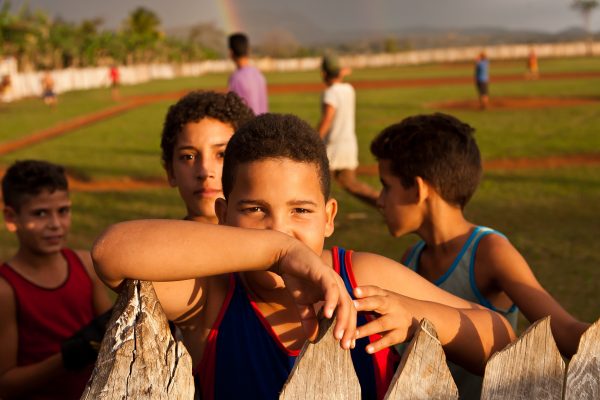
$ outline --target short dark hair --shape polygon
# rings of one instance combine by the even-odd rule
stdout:
[[[165,168],[170,168],[173,158],[173,153],[178,134],[181,132],[186,124],[192,122],[198,122],[204,118],[212,118],[231,125],[234,130],[238,128],[243,124],[254,117],[253,112],[238,95],[232,92],[226,93],[220,93],[209,91],[195,91],[189,93],[183,97],[176,103],[170,107],[165,118],[161,139],[162,157],[163,164]]]
[[[68,191],[68,183],[63,166],[44,161],[36,160],[25,160],[21,161],[17,161],[8,168],[2,180],[2,196],[5,205],[18,211],[29,195],[31,197],[39,195],[43,190],[47,190],[52,193],[58,190],[63,191]]]
[[[243,33],[240,32],[232,34],[228,37],[228,46],[231,51],[234,58],[246,57],[249,53],[249,41],[248,37]]]
[[[385,128],[371,143],[371,152],[380,160],[390,160],[392,173],[400,178],[402,184],[406,189],[415,185],[415,178],[419,176],[433,185],[443,199],[449,203],[464,208],[476,190],[482,175],[482,169],[480,153],[473,134],[475,129],[452,116],[440,113],[435,114],[411,116],[398,123]]]
[[[291,114],[271,114],[267,113],[259,116],[250,121],[235,132],[227,146],[225,153],[222,177],[223,192],[226,198],[231,192],[235,183],[235,176],[241,164],[270,159],[289,159],[297,162],[313,164],[317,167],[322,192],[326,201],[330,195],[330,181],[329,166],[325,146],[318,134],[308,123]]]

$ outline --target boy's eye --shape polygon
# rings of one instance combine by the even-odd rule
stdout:
[[[293,212],[296,214],[308,214],[313,212],[314,211],[304,208],[294,208]]]
[[[179,160],[184,161],[190,161],[194,159],[196,157],[192,154],[182,154],[179,156]]]
[[[248,214],[255,213],[263,212],[264,211],[262,207],[256,206],[252,207],[247,207],[242,210],[243,212]]]
[[[217,158],[222,159],[224,158],[225,152],[223,151],[221,151],[217,153]]]
[[[35,210],[33,213],[34,216],[39,217],[44,217],[48,214],[46,210]]]
[[[64,207],[59,209],[59,213],[62,215],[66,215],[70,214],[71,209],[69,208],[71,207]]]

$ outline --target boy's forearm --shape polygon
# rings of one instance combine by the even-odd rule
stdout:
[[[486,362],[493,353],[502,349],[512,341],[515,336],[511,326],[502,316],[490,310],[484,309],[458,309],[436,303],[404,297],[405,307],[410,310],[416,320],[426,318],[435,326],[438,337],[449,359],[461,365],[475,373],[483,374]]]
[[[92,254],[96,270],[100,278],[113,288],[119,285],[125,279],[136,279],[152,281],[175,281],[234,272],[268,269],[278,260],[282,252],[291,245],[294,239],[277,231],[245,229],[183,221],[169,220],[141,220],[121,223],[112,226],[99,237],[93,247]]]
[[[38,363],[22,367],[16,367],[9,370],[0,376],[0,398],[19,398],[24,397],[36,390],[42,388],[50,382],[60,377],[65,371],[62,365],[62,357],[60,352]]]

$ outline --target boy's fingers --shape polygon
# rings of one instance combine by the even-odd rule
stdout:
[[[339,315],[343,312],[345,316],[343,324],[343,329],[344,329],[340,344],[342,348],[347,349],[351,348],[355,339],[356,327],[356,311],[352,302],[349,296],[342,296],[346,298],[344,298],[342,307],[338,309],[338,323],[342,323],[339,319]]]
[[[363,298],[353,301],[354,305],[357,311],[372,311],[381,314],[385,314],[387,307],[385,306],[386,302],[386,298],[381,296],[371,296]]]
[[[310,341],[314,341],[316,339],[318,332],[318,322],[316,314],[312,305],[304,305],[296,304],[297,308],[301,321],[302,326],[306,334]]]
[[[399,335],[399,331],[395,330],[382,336],[380,339],[373,342],[366,346],[365,350],[370,354],[391,346],[404,342],[407,338],[400,334]]]
[[[388,316],[382,316],[370,322],[362,326],[361,326],[358,332],[357,338],[361,338],[373,335],[374,334],[383,334],[389,331],[397,331],[396,335],[405,335],[399,339],[404,340],[409,327],[398,326],[398,323],[394,321],[392,317]]]
[[[364,286],[359,286],[355,288],[354,289],[354,293],[355,297],[359,298],[363,298],[371,296],[383,296],[387,295],[385,290],[380,288],[380,287],[370,285],[366,285]]]

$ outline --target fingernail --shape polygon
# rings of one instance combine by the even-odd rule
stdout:
[[[358,308],[359,304],[360,303],[356,300],[353,300],[353,304],[355,308]]]
[[[354,349],[356,345],[356,340],[354,339],[352,340],[352,344],[351,348]]]
[[[355,293],[359,296],[363,295],[362,294],[362,290],[359,288],[355,288]]]
[[[371,346],[367,346],[366,349],[367,353],[372,354],[374,352],[374,348]]]
[[[335,334],[335,338],[339,340],[341,340],[343,336],[344,332],[344,330],[338,330]]]

